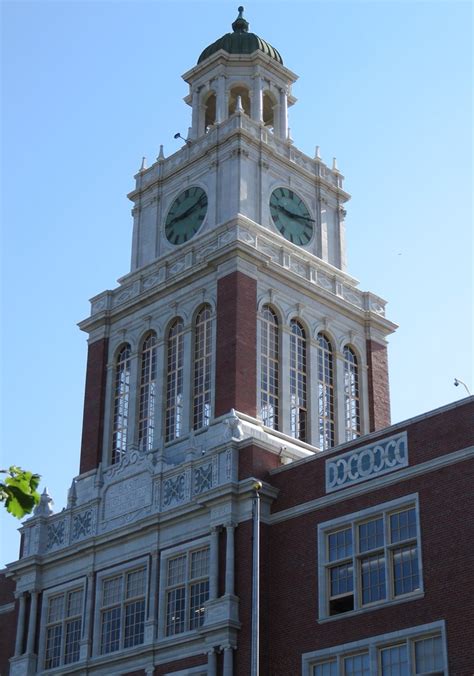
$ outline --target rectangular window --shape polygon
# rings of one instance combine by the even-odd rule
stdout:
[[[80,645],[83,610],[83,589],[76,589],[49,597],[47,601],[44,669],[51,669],[63,665],[78,662],[80,654]]]
[[[132,571],[127,571],[102,580],[100,635],[100,653],[104,654],[135,646],[143,643],[144,638],[146,576],[146,568],[142,567]]]
[[[320,525],[319,530],[320,582],[320,618],[338,615],[391,601],[421,592],[421,577],[419,555],[419,527],[417,518],[416,499],[390,503]]]
[[[166,569],[166,635],[170,636],[200,627],[204,620],[204,604],[209,598],[209,546],[200,549],[183,553],[168,559]]]
[[[370,638],[366,640],[333,647],[303,655],[303,676],[447,676],[447,655],[445,647],[445,623],[441,621]]]

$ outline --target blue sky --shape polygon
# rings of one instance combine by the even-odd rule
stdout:
[[[130,202],[126,198],[143,155],[152,163],[162,143],[167,156],[179,148],[173,133],[185,133],[190,123],[190,109],[182,100],[188,89],[179,76],[195,64],[202,49],[226,32],[237,15],[237,1],[44,1],[2,3],[2,465],[19,464],[42,474],[59,510],[65,505],[67,488],[78,470],[87,337],[75,325],[89,313],[88,298],[109,287],[129,269],[131,234]],[[410,0],[366,2],[290,2],[253,0],[245,5],[251,29],[279,49],[287,66],[301,77],[292,89],[299,101],[290,111],[290,124],[295,145],[311,156],[317,144],[327,164],[336,156],[352,199],[347,206],[347,236],[349,272],[361,281],[361,287],[388,299],[387,317],[400,325],[389,346],[393,423],[464,397],[465,389],[452,386],[455,375],[473,390],[472,161],[472,6],[470,2],[414,2]],[[2,545],[0,565],[17,558],[17,522],[1,513]]]

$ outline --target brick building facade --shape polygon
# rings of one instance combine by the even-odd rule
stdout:
[[[8,565],[2,587],[0,673],[154,676],[322,676],[432,674],[467,676],[474,673],[473,605],[469,601],[474,553],[472,545],[473,397],[391,426],[386,339],[397,327],[385,317],[385,301],[361,289],[345,269],[344,204],[348,199],[339,170],[300,152],[288,139],[288,109],[295,101],[290,88],[296,78],[273,47],[253,34],[240,10],[232,31],[208,47],[185,75],[193,117],[189,137],[180,151],[137,173],[133,201],[132,267],[117,289],[101,293],[91,300],[91,315],[80,324],[89,337],[80,474],[72,480],[66,508],[55,515],[47,492],[32,517],[23,523],[20,560]]]

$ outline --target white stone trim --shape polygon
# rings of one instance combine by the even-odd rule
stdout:
[[[11,602],[11,603],[4,604],[0,606],[0,615],[6,614],[14,611],[15,609],[15,602]]]

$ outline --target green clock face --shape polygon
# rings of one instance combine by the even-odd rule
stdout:
[[[272,193],[270,200],[270,210],[273,221],[276,227],[283,236],[292,243],[299,245],[307,245],[313,236],[314,228],[314,219],[312,219],[308,210],[302,199],[289,188],[277,188]]]
[[[168,240],[175,245],[183,244],[193,237],[198,231],[202,224],[207,212],[208,199],[204,190],[199,187],[191,187],[181,192],[173,202],[166,218],[165,225],[165,233]]]

